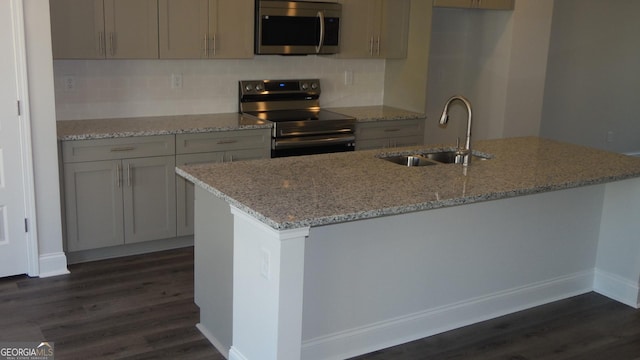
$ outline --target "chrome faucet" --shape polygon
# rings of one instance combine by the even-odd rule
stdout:
[[[471,139],[472,117],[472,110],[470,101],[466,97],[459,95],[454,95],[448,99],[444,107],[439,123],[442,125],[447,125],[449,117],[448,113],[450,104],[456,100],[463,102],[466,108],[468,116],[467,123],[467,128],[466,139],[465,143],[464,148],[461,148],[459,138],[457,142],[456,159],[455,163],[462,163],[464,167],[469,165],[471,158]]]

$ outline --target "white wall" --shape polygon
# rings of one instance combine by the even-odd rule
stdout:
[[[66,272],[66,260],[63,253],[62,240],[60,199],[55,115],[53,73],[50,36],[49,1],[35,0],[25,0],[24,3],[27,68],[29,80],[29,94],[32,136],[37,220],[37,228],[39,240],[40,270],[41,274],[51,275]]]
[[[640,49],[638,45],[640,0],[562,0],[555,3],[544,103],[541,134],[547,137],[618,152],[640,152],[640,97]]]
[[[466,114],[461,106],[452,107],[451,120],[446,130],[438,126],[438,119],[443,105],[451,95],[460,94],[469,98],[473,105],[474,114],[473,135],[474,140],[515,136],[538,135],[546,68],[546,51],[549,41],[553,0],[517,0],[515,11],[493,11],[434,8],[428,80],[426,142],[454,143],[457,136],[464,138],[466,127]]]
[[[238,60],[55,60],[54,66],[56,89],[56,116],[58,120],[186,114],[238,112],[238,80],[278,78],[320,78],[322,88],[321,105],[327,107],[370,105],[382,105],[385,67],[385,60],[355,60],[316,56],[289,57],[279,56],[257,56],[253,59]],[[171,74],[183,74],[183,89],[172,89],[170,84]],[[64,89],[63,81],[66,76],[73,76],[77,87],[70,91]],[[345,85],[345,74],[347,70],[353,72],[353,85]]]

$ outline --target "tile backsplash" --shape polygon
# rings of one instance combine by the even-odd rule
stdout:
[[[375,105],[383,104],[385,60],[338,59],[319,56],[257,56],[253,59],[240,60],[54,60],[54,70],[57,120],[68,120],[186,114],[238,112],[238,80],[277,79],[320,78],[322,87],[321,106],[328,107]],[[176,78],[181,81],[172,82]]]

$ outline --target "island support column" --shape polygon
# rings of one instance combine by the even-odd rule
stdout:
[[[233,296],[233,338],[229,356],[229,360],[299,360],[301,355],[302,331],[302,314],[305,240],[309,233],[309,227],[279,231],[272,228],[231,205],[231,211],[234,217]]]

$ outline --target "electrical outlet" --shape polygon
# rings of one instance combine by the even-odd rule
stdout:
[[[615,133],[611,130],[607,132],[606,142],[610,143],[614,142],[615,138]]]
[[[183,79],[182,74],[178,73],[175,73],[171,75],[171,88],[174,89],[182,89],[183,87]]]
[[[260,272],[263,277],[268,280],[270,277],[270,252],[266,249],[262,248],[260,256],[261,256],[260,268]]]
[[[76,88],[76,77],[73,75],[64,75],[63,78],[63,87],[64,91],[74,91]]]

